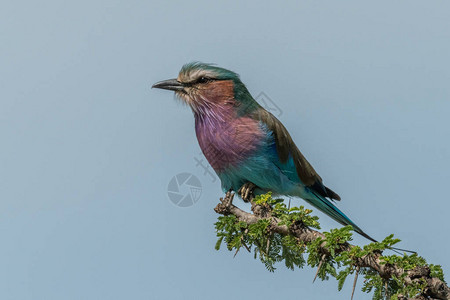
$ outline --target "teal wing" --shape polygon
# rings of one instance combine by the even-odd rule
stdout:
[[[293,141],[288,131],[278,119],[269,112],[260,107],[259,109],[255,111],[253,117],[261,121],[272,134],[274,141],[274,151],[276,152],[278,159],[275,163],[281,168],[285,170],[290,179],[299,181],[309,189],[321,196],[340,201],[341,199],[339,195],[324,185],[321,178],[297,147]]]

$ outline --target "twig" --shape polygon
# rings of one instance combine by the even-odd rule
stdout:
[[[353,300],[354,293],[357,281],[360,268],[357,265],[356,269],[355,276],[353,284],[351,299],[352,300]]]
[[[234,193],[228,192],[225,197],[220,199],[221,203],[216,206],[215,210],[218,214],[227,215],[235,215],[238,220],[250,224],[254,224],[263,219],[269,220],[271,233],[277,233],[283,236],[293,236],[300,242],[305,243],[309,243],[319,238],[325,240],[324,234],[300,224],[295,224],[289,227],[285,225],[278,225],[281,220],[268,214],[261,206],[252,203],[252,208],[253,214],[244,211],[232,204]],[[426,296],[437,299],[450,300],[450,289],[447,284],[438,278],[430,276],[430,269],[425,266],[420,266],[406,272],[405,282],[416,282],[420,279],[424,280],[427,284],[425,288]],[[380,260],[381,253],[375,252],[355,260],[355,266],[359,268],[369,268],[377,272],[383,278],[391,278],[393,275],[399,278],[403,276],[406,271],[398,266],[390,264],[385,264]],[[337,252],[348,251],[355,246],[345,243]],[[320,245],[320,251],[326,255],[330,255],[325,242]]]
[[[319,263],[315,276],[313,280],[313,284],[314,283],[317,277],[321,267],[326,257],[326,256],[327,255],[323,254]]]

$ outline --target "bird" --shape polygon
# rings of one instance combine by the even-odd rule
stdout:
[[[236,191],[245,202],[253,194],[261,194],[269,191],[276,195],[292,196],[301,198],[342,225],[351,225],[354,231],[373,242],[378,242],[367,234],[348,217],[333,203],[342,199],[337,193],[324,185],[323,180],[297,147],[287,129],[276,117],[255,101],[238,74],[227,69],[211,64],[199,62],[191,62],[182,66],[177,78],[161,81],[154,84],[152,88],[174,91],[177,97],[191,108],[195,119],[195,132],[201,150],[220,180],[223,191]]]

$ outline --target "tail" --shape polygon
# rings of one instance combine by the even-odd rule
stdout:
[[[354,231],[369,240],[373,242],[379,242],[367,234],[359,227],[352,221],[341,211],[330,201],[324,197],[310,190],[309,193],[312,197],[308,199],[303,198],[307,202],[315,207],[332,218],[339,223],[345,226],[350,225],[353,227]],[[406,250],[404,249],[391,247],[390,249],[397,252],[398,251],[413,253],[417,253],[414,251]]]

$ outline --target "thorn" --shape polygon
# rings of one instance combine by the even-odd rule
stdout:
[[[239,252],[240,248],[237,248],[237,249],[233,257],[234,258],[237,254]]]
[[[385,293],[386,299],[389,299],[388,283],[388,282],[386,279],[385,284]]]
[[[319,263],[315,276],[313,280],[313,284],[314,283],[318,275],[320,269],[325,259],[326,256],[327,255],[323,254]]]
[[[266,252],[267,255],[269,255],[270,240],[270,237],[267,241]]]
[[[244,241],[243,236],[241,236],[242,245],[244,246],[249,253],[251,253],[251,251],[247,245],[246,245]],[[248,233],[248,229],[247,229],[243,232],[246,234]]]
[[[243,242],[244,243],[242,243],[248,252],[251,253],[251,251],[247,245]]]
[[[354,293],[356,285],[359,272],[360,268],[358,265],[356,268],[356,272],[354,281],[353,286],[351,298],[351,300],[353,300]]]

